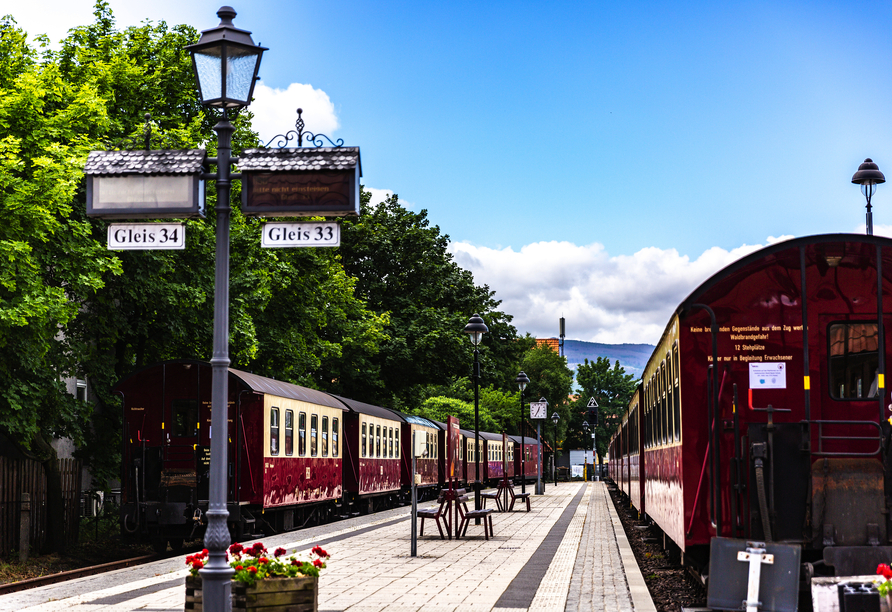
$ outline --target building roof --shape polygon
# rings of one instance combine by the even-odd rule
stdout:
[[[298,148],[268,149],[247,149],[239,157],[239,170],[243,172],[296,171],[339,170],[351,170],[358,167],[361,177],[360,147],[302,147]]]
[[[205,149],[193,149],[189,150],[143,150],[121,151],[91,151],[87,160],[84,171],[88,175],[161,174],[195,174],[203,171],[207,155]]]

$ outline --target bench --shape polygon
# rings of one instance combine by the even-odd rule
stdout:
[[[484,509],[486,508],[486,500],[491,499],[495,500],[499,513],[504,511],[501,499],[501,484],[497,492],[487,493],[480,493],[481,503]]]
[[[466,505],[469,498],[465,495],[458,498],[457,502],[461,521],[456,532],[456,537],[460,536],[465,536],[471,520],[478,519],[482,519],[483,521],[485,539],[489,540],[491,536],[494,537],[492,518],[493,510],[484,508],[479,510],[468,510]]]
[[[436,508],[418,509],[416,512],[416,517],[421,518],[421,523],[419,535],[423,537],[424,524],[426,518],[435,519],[439,531],[441,539],[445,539],[444,533],[440,523],[440,519],[443,514],[443,510],[446,503],[446,497],[444,492],[441,492],[438,498],[438,505]],[[445,516],[443,521],[447,520]]]

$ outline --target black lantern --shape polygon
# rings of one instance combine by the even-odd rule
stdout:
[[[484,334],[488,332],[488,328],[481,317],[475,313],[470,319],[463,331],[468,334],[474,347],[474,362],[473,366],[474,394],[475,426],[475,480],[473,485],[475,492],[475,510],[481,510],[481,503],[480,492],[481,488],[479,458],[480,441],[479,428],[479,379],[480,375],[478,346],[480,343]]]
[[[554,439],[553,458],[554,470],[555,486],[557,486],[557,467],[556,463],[557,459],[558,431],[558,422],[560,418],[559,414],[556,412],[554,412],[551,417],[555,427]]]
[[[524,424],[524,392],[525,388],[530,381],[524,371],[521,371],[516,378],[516,382],[520,390],[520,420],[519,424],[521,439],[521,490],[522,494],[525,494],[525,481],[526,477],[525,466],[525,444],[523,422]]]
[[[885,182],[885,178],[882,172],[878,170],[878,165],[873,162],[871,158],[867,158],[859,167],[858,171],[853,176],[852,183],[861,185],[861,189],[866,198],[866,234],[873,235],[871,198],[875,192],[876,185]]]
[[[222,22],[215,28],[204,30],[198,43],[186,47],[192,55],[193,63],[203,105],[226,109],[246,106],[250,103],[263,51],[268,50],[254,44],[249,31],[239,29],[233,26],[232,20],[236,16],[236,12],[231,6],[222,6],[217,13]]]

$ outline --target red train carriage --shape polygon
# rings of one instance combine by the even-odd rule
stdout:
[[[343,477],[347,503],[363,512],[373,512],[381,508],[393,507],[399,500],[401,488],[400,459],[402,455],[400,436],[404,420],[392,411],[385,408],[338,396],[334,396],[350,410],[344,415],[345,453],[345,463]]]
[[[487,432],[480,432],[481,439],[484,443],[484,450],[481,459],[485,457],[486,461],[483,481],[491,485],[504,478],[505,472],[504,460],[506,443],[502,434],[498,434]]]
[[[236,538],[259,527],[272,531],[295,528],[312,516],[325,516],[341,496],[342,445],[341,438],[344,408],[335,398],[315,390],[229,369],[228,428],[229,489],[227,495],[230,526]],[[157,548],[178,547],[184,539],[200,536],[204,528],[203,514],[207,511],[211,424],[211,365],[196,361],[174,361],[146,367],[123,380],[113,389],[122,396],[124,417],[122,489],[122,521],[125,531],[150,539]]]
[[[535,481],[538,473],[538,442],[536,438],[527,435],[523,437],[524,456],[522,462],[521,445],[521,436],[517,435],[507,436],[511,442],[511,455],[513,463],[513,471],[516,482],[521,482],[521,473],[525,482]]]
[[[403,441],[402,445],[401,480],[403,491],[408,492],[411,487],[411,455],[413,435],[424,436],[426,447],[425,456],[416,460],[416,472],[420,478],[417,487],[419,499],[436,497],[440,479],[438,467],[439,452],[438,440],[441,430],[434,422],[419,416],[406,414],[393,410],[392,412],[404,419],[402,426]]]
[[[704,564],[710,539],[716,535],[797,543],[803,546],[803,558],[841,574],[872,573],[878,562],[891,558],[889,504],[892,492],[885,487],[888,444],[883,444],[889,398],[885,383],[892,304],[892,240],[874,236],[825,234],[777,243],[737,261],[703,283],[677,309],[645,368],[640,389],[624,420],[623,431],[611,440],[610,463],[614,480],[628,480],[630,498],[642,489],[633,485],[636,477],[643,481],[643,496],[635,504],[654,520],[691,561]]]

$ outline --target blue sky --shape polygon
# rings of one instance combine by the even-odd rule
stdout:
[[[429,210],[430,219],[452,238],[456,260],[493,288],[521,332],[554,337],[559,316],[566,316],[568,337],[605,342],[657,342],[673,307],[709,275],[747,252],[786,236],[864,231],[864,199],[850,178],[867,156],[892,173],[891,4],[760,2],[407,2],[257,1],[239,6],[235,25],[253,31],[254,40],[269,48],[260,70],[265,89],[253,107],[267,135],[292,128],[295,106],[303,106],[308,127],[361,147],[365,186],[397,192],[407,207]],[[37,0],[15,4],[0,0],[0,13],[11,12],[29,33],[45,32],[57,41],[68,27],[92,22],[89,0]],[[157,0],[153,3],[109,1],[121,27],[148,19],[213,28],[220,2]],[[874,199],[875,233],[892,233],[892,186],[880,186]]]

